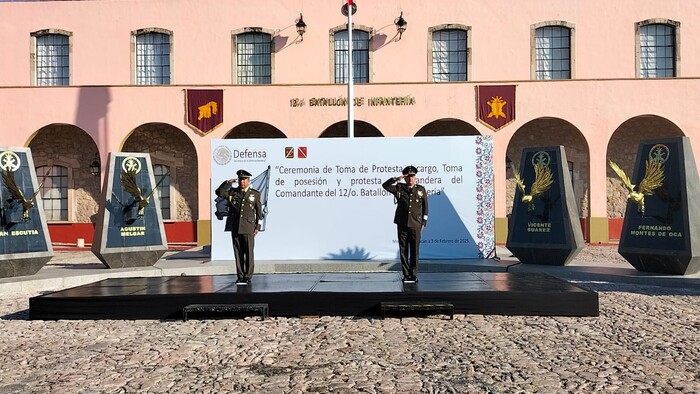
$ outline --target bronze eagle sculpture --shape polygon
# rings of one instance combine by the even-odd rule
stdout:
[[[528,204],[528,212],[532,212],[534,209],[534,199],[539,198],[547,191],[550,189],[553,182],[553,177],[552,172],[548,165],[540,163],[533,166],[535,174],[535,178],[533,183],[530,188],[530,194],[526,194],[525,185],[518,171],[514,171],[516,184],[522,195],[521,202]]]
[[[151,197],[165,177],[165,175],[159,182],[151,191],[151,192],[144,196],[142,190],[138,186],[136,182],[136,176],[137,172],[135,168],[128,170],[122,170],[120,177],[121,184],[124,190],[125,190],[134,197],[134,202],[131,204],[138,204],[139,207],[137,212],[138,216],[143,216],[145,211],[145,207],[149,205]]]
[[[645,196],[653,195],[655,190],[663,185],[665,177],[663,164],[660,160],[647,159],[645,167],[645,173],[644,177],[640,183],[637,191],[635,191],[635,185],[632,184],[630,179],[620,167],[614,162],[610,160],[609,163],[610,166],[618,176],[628,191],[627,199],[634,201],[637,205],[639,214],[645,215]]]
[[[33,194],[31,198],[27,198],[17,184],[15,178],[14,171],[10,169],[2,172],[2,178],[5,185],[10,194],[10,200],[21,204],[23,209],[22,220],[25,221],[29,220],[29,210],[35,206],[35,198],[41,189],[41,184],[39,187]]]

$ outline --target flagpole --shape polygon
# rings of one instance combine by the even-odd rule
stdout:
[[[354,98],[353,63],[353,36],[352,19],[353,9],[352,11],[353,0],[348,0],[347,6],[348,24],[348,73],[347,71],[348,79],[348,97],[347,101],[348,111],[348,138],[354,138]]]

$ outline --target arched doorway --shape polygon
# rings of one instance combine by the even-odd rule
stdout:
[[[149,123],[136,127],[125,140],[122,146],[121,152],[150,153],[155,178],[157,183],[164,178],[159,187],[159,196],[161,203],[161,210],[166,226],[166,233],[169,243],[178,242],[196,242],[196,222],[198,218],[198,168],[197,153],[194,145],[186,133],[173,125],[162,123]]]
[[[443,119],[439,119],[431,122],[422,127],[414,136],[473,136],[481,135],[475,127],[468,123],[458,119],[452,119],[447,118]]]
[[[34,133],[27,145],[31,150],[38,180],[42,182],[40,194],[52,242],[58,244],[75,244],[78,239],[92,240],[93,227],[101,198],[101,188],[99,172],[92,174],[90,168],[94,161],[99,160],[97,144],[82,128],[68,124],[52,124],[43,127]]]
[[[227,139],[262,138],[287,138],[287,136],[281,131],[268,123],[253,121],[240,124],[236,126],[228,132],[224,138]]]
[[[376,127],[369,123],[355,120],[354,123],[354,137],[383,137],[384,135]],[[322,138],[327,138],[348,137],[348,121],[340,121],[330,126],[323,131],[319,137]]]
[[[579,129],[565,120],[557,118],[548,117],[535,119],[526,123],[518,129],[509,141],[506,156],[506,212],[511,212],[515,190],[515,180],[513,171],[508,167],[512,166],[516,168],[520,166],[522,152],[524,148],[539,147],[564,146],[565,152],[572,181],[575,197],[578,204],[579,217],[587,218],[590,212],[589,201],[589,174],[590,160],[588,144]],[[585,230],[583,236],[587,236]]]
[[[615,131],[609,141],[606,154],[606,162],[611,160],[618,164],[630,178],[632,176],[638,148],[641,141],[646,139],[665,138],[683,136],[684,134],[678,126],[669,120],[655,115],[641,115],[629,119],[622,123]],[[607,169],[606,176],[607,180],[606,185],[607,214],[610,221],[610,239],[619,239],[627,203],[627,191],[618,177],[610,167],[606,164]]]

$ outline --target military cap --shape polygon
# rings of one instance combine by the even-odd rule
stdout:
[[[236,172],[237,177],[240,179],[250,178],[251,176],[251,175],[248,171],[241,169]]]
[[[402,173],[404,176],[409,175],[416,175],[417,171],[418,172],[417,168],[411,165],[409,165],[403,169]]]

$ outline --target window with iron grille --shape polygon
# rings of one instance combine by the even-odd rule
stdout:
[[[535,34],[535,46],[536,80],[571,79],[571,29],[559,26],[545,26],[536,29]]]
[[[467,81],[467,32],[462,30],[453,29],[437,30],[432,33],[432,81],[437,82],[462,81]]]
[[[141,85],[166,85],[170,84],[170,36],[167,34],[153,32],[140,34],[136,35],[136,84]]]
[[[68,220],[68,171],[66,167],[56,165],[51,167],[45,166],[37,167],[36,170],[37,175],[43,176],[48,173],[40,189],[45,216],[47,221],[64,221]]]
[[[158,185],[157,192],[161,208],[162,217],[165,221],[171,219],[170,200],[170,170],[168,166],[160,164],[153,165],[153,168],[155,181]]]
[[[361,30],[353,30],[353,52],[352,56],[353,70],[353,82],[358,83],[369,83],[369,33]],[[347,30],[342,30],[334,33],[334,79],[335,83],[348,83],[348,48],[349,46]]]
[[[44,34],[36,37],[36,86],[62,86],[69,85],[70,81],[69,54],[69,36],[58,34]]]
[[[675,30],[672,26],[661,24],[650,24],[648,25],[640,26],[639,31],[639,68],[639,76],[642,78],[655,78],[672,77],[676,76],[675,59]]]
[[[244,33],[236,36],[237,84],[272,84],[271,58],[272,40],[270,35],[265,33]]]

